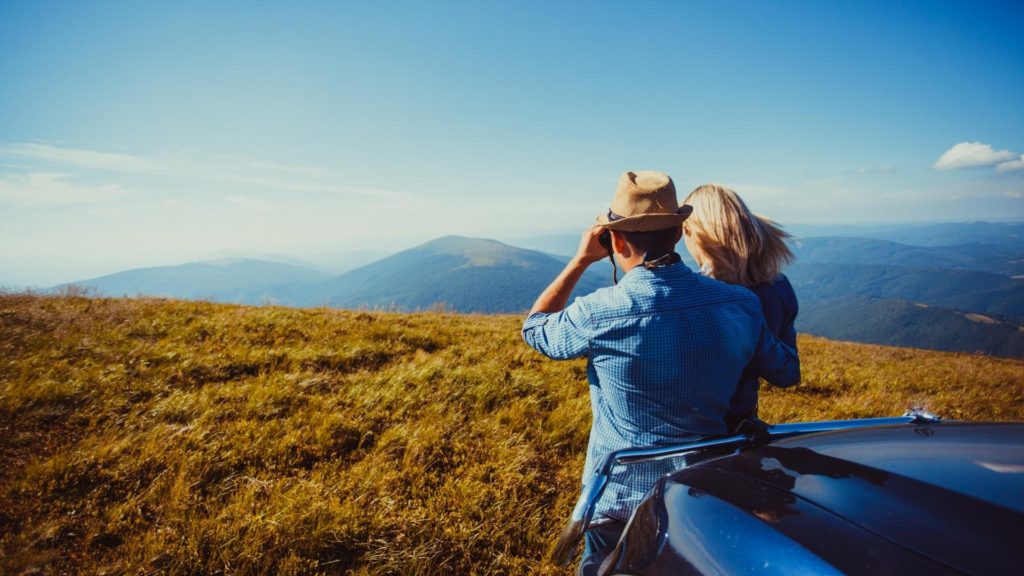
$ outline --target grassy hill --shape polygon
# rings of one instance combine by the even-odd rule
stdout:
[[[577,496],[589,422],[589,407],[583,361],[558,363],[544,359],[521,343],[518,317],[251,307],[149,299],[101,299],[0,294],[0,573],[345,574],[569,574],[542,562]],[[900,414],[909,405],[922,405],[948,418],[1024,420],[1024,362],[976,356],[842,343],[801,336],[804,383],[795,389],[763,392],[763,417],[776,422]]]

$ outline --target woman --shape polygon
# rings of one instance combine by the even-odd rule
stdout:
[[[693,207],[693,212],[683,224],[685,244],[704,274],[727,283],[745,286],[759,296],[768,329],[783,342],[796,350],[796,338],[794,323],[798,310],[797,300],[791,284],[781,272],[781,268],[795,259],[785,240],[791,236],[769,219],[753,214],[734,190],[715,184],[708,184],[696,188],[683,202]],[[744,374],[739,383],[725,420],[729,430],[733,432],[742,420],[757,416],[758,378]]]

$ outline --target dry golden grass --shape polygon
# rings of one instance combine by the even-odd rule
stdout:
[[[339,574],[565,574],[542,559],[577,497],[590,416],[583,362],[547,361],[524,345],[519,336],[520,318],[246,307],[148,299],[101,299],[7,294],[0,299],[0,573]],[[764,390],[762,414],[774,422],[891,415],[920,404],[948,418],[1024,420],[1024,362],[983,357],[800,339],[805,383],[793,390]]]

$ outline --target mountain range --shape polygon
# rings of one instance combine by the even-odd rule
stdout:
[[[303,306],[322,305],[346,308],[384,308],[400,310],[420,310],[437,307],[460,312],[515,313],[527,311],[537,296],[564,267],[564,262],[556,257],[536,251],[521,249],[492,240],[447,236],[398,253],[335,277],[315,282],[297,282],[282,286],[267,286],[264,293],[248,293],[248,301],[275,300],[283,304]],[[584,294],[611,283],[593,270],[588,270],[577,286],[575,294]]]
[[[564,267],[565,258],[510,246],[493,240],[447,236],[389,256],[339,275],[333,275],[289,264],[239,259],[192,263],[180,266],[137,269],[74,283],[105,295],[148,295],[252,304],[270,303],[293,306],[326,306],[414,311],[435,308],[471,313],[520,313],[528,310],[537,296]],[[574,295],[584,294],[611,284],[610,265],[597,265],[586,272],[578,284]]]
[[[73,283],[78,286],[87,287],[103,295],[132,296],[138,295],[157,296],[184,299],[201,299],[228,302],[246,302],[254,287],[267,287],[284,283],[313,283],[330,278],[330,274],[306,267],[293,264],[245,258],[226,258],[222,259],[171,266],[140,268]]]
[[[804,263],[800,261],[785,271],[803,305],[813,301],[859,296],[915,302],[931,306],[1001,316],[1024,322],[1024,281],[993,273],[958,269],[928,269],[887,265],[820,263]]]
[[[1019,246],[1015,248],[1004,243],[990,243],[974,242],[936,246],[919,246],[872,238],[836,237],[799,238],[792,244],[799,263],[834,263],[868,265],[886,265],[922,269],[950,269],[983,271],[1006,276],[1024,276],[1024,238],[1019,242]]]
[[[797,328],[802,332],[820,335],[827,334],[833,339],[959,352],[976,352],[1006,357],[1024,357],[1024,330],[1020,323],[986,315],[947,309],[909,301],[877,298],[866,296],[850,296],[802,303]]]
[[[965,223],[884,231],[890,237],[918,238],[919,246],[887,239],[850,236],[801,237],[792,242],[798,261],[786,270],[800,301],[797,330],[835,339],[1024,357],[1024,224]],[[578,240],[578,235],[553,235],[520,242],[537,250],[486,239],[445,236],[337,275],[299,265],[246,259],[228,259],[169,267],[138,269],[75,283],[106,295],[152,295],[253,304],[406,310],[442,309],[470,313],[522,313],[561,270]],[[611,267],[606,261],[591,267],[579,282],[575,296],[611,284]],[[945,245],[923,244],[941,236],[965,242]]]
[[[797,224],[787,225],[785,229],[798,238],[827,237],[869,238],[917,246],[946,246],[966,244],[983,244],[1000,245],[1018,250],[1024,240],[1024,222],[1001,222],[969,221],[911,225],[819,225]]]

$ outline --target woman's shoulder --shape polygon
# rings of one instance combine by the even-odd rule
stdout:
[[[758,284],[750,287],[750,290],[756,294],[764,305],[768,300],[791,302],[795,303],[796,297],[794,290],[788,279],[784,274],[780,274],[774,281]]]
[[[749,287],[749,289],[757,294],[782,293],[793,292],[792,286],[785,274],[779,274],[773,281],[760,283]]]
[[[785,291],[790,293],[794,292],[792,286],[788,278],[785,274],[780,274],[772,284],[775,290],[781,291]]]

